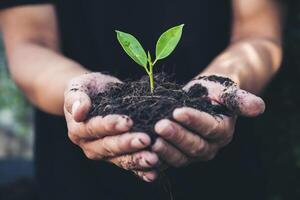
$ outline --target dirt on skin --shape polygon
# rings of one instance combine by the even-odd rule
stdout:
[[[231,79],[224,77],[213,75],[209,76],[201,76],[198,78],[196,79],[201,79],[210,81],[218,83],[222,85],[226,88],[227,88],[234,85],[235,84]]]
[[[89,117],[98,116],[105,116],[109,114],[116,114],[127,115],[134,121],[134,125],[131,131],[140,131],[148,133],[154,140],[156,135],[154,131],[154,127],[155,123],[164,118],[172,119],[172,113],[174,109],[187,106],[193,108],[206,112],[214,116],[226,115],[230,115],[230,111],[225,106],[213,104],[207,96],[208,94],[207,88],[199,84],[192,86],[188,92],[182,90],[183,85],[172,82],[163,74],[159,74],[154,77],[155,83],[155,88],[152,95],[150,91],[149,80],[147,76],[141,78],[140,80],[131,82],[126,82],[122,84],[118,83],[110,84],[105,92],[97,94],[91,97],[92,101],[92,108],[89,114]],[[230,79],[214,76],[204,77],[211,81],[215,81],[228,86],[233,83]]]

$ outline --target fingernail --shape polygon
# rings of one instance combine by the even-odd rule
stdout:
[[[146,182],[154,182],[156,180],[157,176],[156,174],[150,173],[151,174],[144,175],[143,178]]]
[[[116,125],[116,129],[124,131],[129,129],[132,125],[132,124],[129,118],[127,117],[125,117],[121,116]]]
[[[141,148],[147,146],[147,144],[140,138],[134,138],[131,143],[132,147],[137,148]]]
[[[150,162],[144,158],[141,158],[139,162],[140,166],[143,167],[148,167],[152,166]]]
[[[144,158],[142,158],[141,161],[140,165],[143,167],[151,167],[155,165],[153,164],[148,160]]]
[[[176,130],[175,129],[173,125],[167,121],[163,121],[161,125],[160,133],[164,133],[171,134],[175,133]]]
[[[181,115],[183,111],[182,108],[177,108],[173,111],[173,115],[176,116]]]
[[[148,144],[145,142],[140,138],[139,138],[139,142],[143,144],[145,146]]]
[[[174,118],[179,121],[184,122],[187,124],[191,123],[190,122],[189,116],[185,113],[184,109],[180,108],[176,109],[175,109],[173,113]]]
[[[80,101],[78,100],[74,102],[72,106],[72,114],[74,114],[76,112],[80,105]]]
[[[155,181],[151,179],[146,176],[143,176],[143,180],[145,180],[147,182],[152,182]]]
[[[158,155],[152,152],[145,152],[147,153],[143,155],[140,160],[141,164],[141,166],[146,167],[154,167],[159,165],[160,163],[160,161]]]
[[[149,167],[153,165],[146,159],[144,159],[145,162]]]

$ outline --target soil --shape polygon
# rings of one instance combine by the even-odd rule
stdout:
[[[213,104],[207,96],[208,94],[207,88],[199,84],[193,85],[187,93],[182,89],[183,85],[177,84],[163,74],[159,74],[154,77],[155,83],[155,88],[152,95],[150,91],[149,80],[147,76],[141,78],[140,80],[132,82],[128,81],[122,84],[118,83],[110,84],[105,92],[96,95],[92,97],[92,108],[89,114],[90,117],[101,115],[104,116],[110,114],[116,114],[127,115],[134,121],[134,125],[131,131],[140,131],[148,133],[153,140],[156,136],[154,129],[155,123],[161,119],[166,118],[172,119],[172,113],[174,109],[186,106],[206,112],[214,116],[230,115],[230,111],[225,106]],[[215,81],[229,87],[232,83],[230,79],[214,76],[204,77],[211,81]]]
[[[209,76],[202,76],[197,79],[201,79],[206,80],[218,83],[222,85],[226,88],[227,88],[235,84],[231,79],[224,77],[213,75]]]

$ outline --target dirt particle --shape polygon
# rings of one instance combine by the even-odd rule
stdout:
[[[213,75],[209,76],[203,76],[196,78],[199,80],[201,79],[210,81],[222,84],[224,86],[227,88],[235,84],[231,79],[225,77]]]
[[[240,113],[240,102],[236,94],[237,90],[233,90],[223,93],[222,98],[224,102],[224,103],[227,107],[230,110],[235,113]]]

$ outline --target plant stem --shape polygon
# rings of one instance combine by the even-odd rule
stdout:
[[[149,77],[150,83],[150,90],[153,95],[154,89],[154,84],[153,71],[153,67],[155,63],[152,63],[152,61],[151,56],[149,50],[148,53],[148,59],[149,69],[146,69],[147,73]]]
[[[153,65],[151,61],[149,64],[149,72],[148,76],[149,75],[150,84],[150,88],[152,95],[154,90],[154,86],[153,71]]]
[[[150,86],[151,92],[153,95],[154,89],[154,85],[153,74],[152,72],[149,76],[150,80]]]

